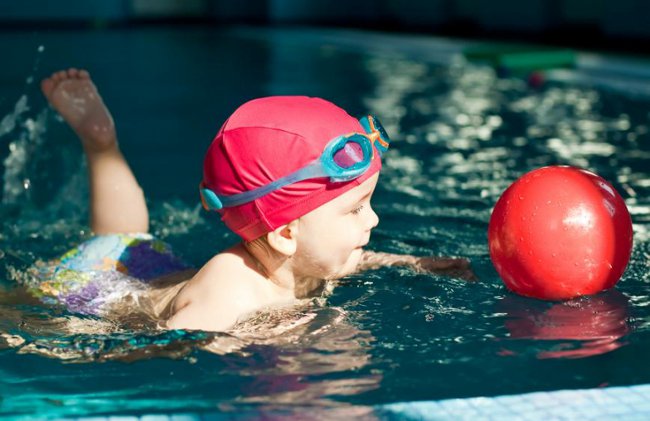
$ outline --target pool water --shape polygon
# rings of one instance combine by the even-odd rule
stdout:
[[[647,261],[650,250],[650,174],[646,166],[650,153],[650,97],[586,83],[551,81],[535,89],[519,78],[498,78],[492,68],[466,63],[459,56],[462,45],[445,40],[341,31],[243,28],[149,27],[130,29],[0,32],[10,64],[0,71],[0,142],[3,163],[0,246],[0,372],[0,414],[7,416],[66,416],[204,412],[289,414],[301,410],[346,417],[368,415],[375,404],[650,383],[650,367],[644,362],[650,342],[650,323]],[[14,286],[33,261],[56,256],[88,237],[85,171],[80,147],[72,132],[48,109],[38,90],[38,80],[53,71],[72,66],[89,69],[116,121],[121,146],[146,193],[152,216],[152,232],[172,244],[179,255],[197,266],[237,240],[215,217],[199,209],[197,190],[203,153],[224,119],[244,100],[264,95],[303,94],[328,98],[354,115],[377,114],[393,139],[373,202],[381,221],[373,233],[369,249],[398,253],[469,257],[480,281],[475,283],[396,268],[379,269],[345,279],[325,298],[298,312],[311,320],[282,334],[240,338],[208,333],[125,328],[37,303]],[[489,260],[486,235],[490,212],[502,191],[523,173],[551,163],[585,167],[610,181],[626,200],[634,222],[634,249],[629,267],[615,290],[565,303],[548,303],[507,293]],[[231,352],[208,352],[204,347],[215,340]]]

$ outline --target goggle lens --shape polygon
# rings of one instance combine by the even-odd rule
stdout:
[[[364,154],[362,149],[359,143],[350,141],[345,143],[345,144],[333,154],[333,161],[340,167],[345,169],[350,167],[364,160]]]

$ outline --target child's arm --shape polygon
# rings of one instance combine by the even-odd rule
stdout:
[[[445,275],[461,278],[471,282],[477,279],[470,266],[469,260],[464,258],[437,257],[433,256],[421,257],[409,255],[402,255],[379,252],[368,251],[364,251],[356,268],[356,272],[379,268],[385,266],[407,266],[417,271],[427,272],[436,274]]]

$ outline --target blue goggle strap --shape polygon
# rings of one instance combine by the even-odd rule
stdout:
[[[201,188],[201,193],[208,207],[213,210],[218,210],[225,207],[234,207],[252,201],[269,193],[290,184],[310,178],[323,177],[326,175],[320,161],[316,161],[290,174],[261,187],[252,190],[229,196],[218,196],[211,190],[207,188]]]
[[[287,185],[312,178],[329,177],[332,182],[339,182],[348,181],[357,177],[364,173],[369,166],[372,158],[372,144],[367,137],[357,134],[337,137],[327,145],[320,158],[300,169],[268,184],[252,190],[228,196],[219,196],[208,188],[201,187],[200,191],[204,202],[210,210],[217,210],[227,207],[234,207],[254,200]],[[334,160],[334,154],[340,149],[341,145],[349,142],[355,142],[361,146],[364,159],[346,168],[340,167]],[[379,146],[379,142],[375,142],[375,146]]]

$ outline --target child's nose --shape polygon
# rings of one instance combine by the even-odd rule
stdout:
[[[367,223],[367,230],[371,230],[377,226],[379,222],[379,219],[373,208],[371,206],[367,206],[369,211],[366,219]]]

